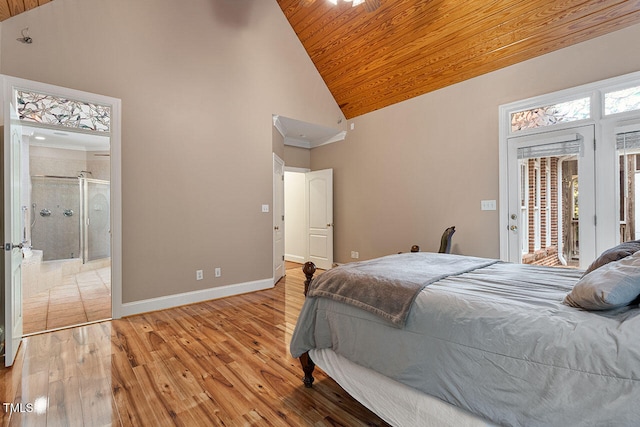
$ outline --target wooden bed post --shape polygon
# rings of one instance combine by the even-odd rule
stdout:
[[[304,374],[303,381],[306,388],[311,388],[314,381],[313,372],[315,368],[315,364],[314,363],[307,352],[304,352],[299,358]],[[316,271],[316,265],[312,262],[306,262],[303,267],[303,272],[305,275],[306,279],[304,283],[304,295],[307,295],[309,286],[311,282]]]
[[[314,263],[309,261],[304,264],[303,268],[303,272],[306,278],[305,282],[304,283],[304,293],[305,297],[307,295],[309,286],[311,282],[316,271],[316,267]]]

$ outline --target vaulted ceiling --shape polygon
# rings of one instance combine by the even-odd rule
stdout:
[[[640,0],[473,0],[369,0],[356,8],[341,0],[335,6],[327,0],[276,0],[346,117],[352,118],[423,94],[492,71],[635,24],[640,22]],[[54,0],[0,0],[0,21],[49,2]],[[381,6],[369,13],[370,4],[379,2]]]
[[[276,0],[346,117],[351,118],[424,94],[428,92],[578,43],[640,22],[640,1],[600,0],[479,0],[471,1],[449,0],[380,0],[380,7],[369,13],[363,5],[355,7],[341,0],[335,6],[327,0]]]

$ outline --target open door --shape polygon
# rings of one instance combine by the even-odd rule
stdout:
[[[284,216],[284,161],[274,153],[273,156],[273,192],[274,196],[273,205],[273,243],[274,269],[273,273],[274,284],[278,282],[284,275],[284,260],[285,246],[284,229],[285,225]]]
[[[330,269],[333,264],[333,180],[332,169],[316,171],[305,173],[305,200],[307,223],[306,229],[308,248],[308,260],[314,262],[317,267],[323,269]]]
[[[5,366],[11,366],[15,359],[23,334],[22,297],[22,247],[27,244],[25,230],[26,224],[21,202],[21,156],[22,130],[16,115],[13,96],[11,99],[9,111],[5,111],[4,123],[9,125],[4,127],[3,162],[3,181],[4,203],[6,213],[4,220],[4,239],[5,259],[4,264],[5,282]],[[5,89],[4,96],[11,96],[11,91]]]
[[[586,268],[595,257],[595,228],[594,129],[592,125],[579,127],[508,139],[508,154],[509,194],[508,241],[510,262]]]

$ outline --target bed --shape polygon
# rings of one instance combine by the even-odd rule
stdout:
[[[552,426],[588,425],[637,426],[640,419],[640,259],[640,241],[636,249],[623,251],[616,247],[605,253],[586,271],[506,263],[488,259],[448,254],[418,253],[399,254],[340,266],[312,278],[315,268],[310,262],[304,266],[306,299],[289,346],[292,355],[301,359],[305,385],[311,388],[316,364],[366,406],[392,425],[463,425]]]

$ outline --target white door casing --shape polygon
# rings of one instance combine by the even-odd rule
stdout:
[[[284,276],[284,262],[285,242],[284,235],[285,231],[284,210],[284,161],[274,153],[273,156],[273,263],[274,267],[273,272],[273,283],[277,283],[280,278]]]
[[[0,101],[0,113],[4,126],[4,139],[13,143],[4,143],[4,162],[3,167],[5,234],[4,238],[5,248],[5,284],[12,283],[12,286],[5,286],[5,365],[10,366],[13,361],[11,354],[15,355],[22,336],[22,302],[21,264],[22,252],[18,249],[6,250],[6,244],[14,245],[20,243],[23,232],[20,227],[20,219],[24,213],[19,203],[21,174],[19,167],[10,167],[11,160],[20,165],[17,148],[20,144],[22,134],[20,130],[14,133],[19,136],[11,140],[13,129],[20,123],[17,117],[12,119],[11,115],[17,112],[10,104],[13,99],[15,89],[19,89],[58,96],[69,99],[111,106],[110,155],[110,191],[111,201],[110,205],[111,255],[111,273],[112,317],[116,319],[121,317],[122,309],[122,249],[121,178],[121,101],[118,99],[8,76],[0,75],[2,86]]]
[[[307,222],[306,230],[307,234],[308,250],[308,260],[314,262],[317,267],[323,269],[330,269],[333,264],[333,169],[327,169],[325,170],[313,171],[305,174],[305,206]]]

